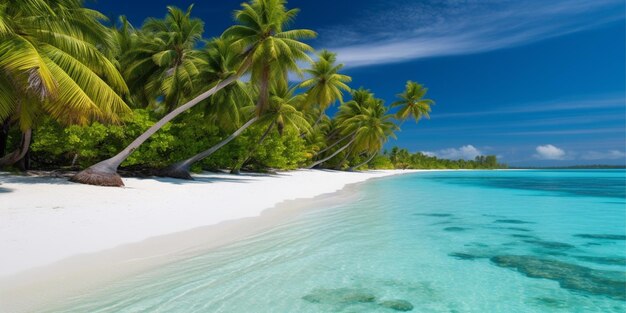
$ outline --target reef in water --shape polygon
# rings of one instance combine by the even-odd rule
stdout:
[[[501,267],[514,269],[528,277],[548,279],[557,281],[562,288],[597,295],[601,295],[620,300],[626,301],[626,273],[624,272],[598,270],[569,263],[526,255],[501,255],[490,258],[494,264]]]

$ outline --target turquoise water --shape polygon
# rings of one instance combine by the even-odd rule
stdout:
[[[422,173],[375,180],[357,187],[358,201],[307,211],[295,220],[243,241],[121,281],[93,294],[80,295],[65,302],[66,312],[395,312],[413,307],[412,312],[626,312],[626,172],[622,170],[492,171]]]

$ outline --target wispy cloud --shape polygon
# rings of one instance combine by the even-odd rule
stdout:
[[[583,153],[580,157],[581,159],[586,160],[609,160],[626,159],[626,154],[624,151],[614,150],[610,150],[608,151],[590,151]]]
[[[492,110],[437,114],[435,113],[430,116],[434,119],[445,118],[460,118],[494,115],[548,112],[584,110],[592,109],[596,110],[602,108],[624,108],[626,104],[626,100],[623,95],[598,96],[592,99],[568,100],[557,100],[541,102],[518,104],[514,106],[512,105]]]
[[[482,154],[481,151],[472,145],[467,145],[457,148],[451,148],[443,149],[436,151],[426,151],[421,153],[430,156],[435,156],[442,159],[447,159],[454,160],[461,159],[472,160],[477,156]]]
[[[338,53],[338,59],[349,67],[363,66],[399,62],[428,57],[468,54],[489,51],[521,45],[582,30],[594,28],[612,22],[624,19],[622,0],[598,0],[510,1],[446,1],[432,0],[428,1],[406,3],[399,1],[358,17],[360,23],[350,20],[351,25],[341,25],[321,31],[321,40],[327,39],[326,47]]]
[[[625,129],[622,127],[616,127],[614,128],[603,128],[581,129],[559,130],[553,130],[531,131],[513,132],[503,133],[501,134],[510,135],[570,135],[591,134],[614,133],[619,134],[624,132]]]

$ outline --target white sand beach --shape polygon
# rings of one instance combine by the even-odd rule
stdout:
[[[410,172],[393,170],[386,171],[350,172],[311,170],[297,170],[273,175],[251,174],[236,175],[218,174],[198,174],[195,181],[184,181],[172,179],[147,179],[125,178],[125,188],[98,187],[71,183],[62,178],[10,176],[4,175],[0,176],[0,266],[0,278],[13,275],[33,268],[45,266],[72,256],[100,251],[127,244],[140,242],[149,238],[185,231],[200,227],[243,218],[258,216],[261,212],[287,200],[308,198],[337,191],[347,185],[364,181],[368,179]]]
[[[243,239],[279,224],[309,206],[323,207],[351,200],[352,192],[344,187],[374,178],[416,172],[420,170],[383,170],[363,172],[348,172],[321,170],[297,170],[269,175],[261,174],[234,175],[210,173],[195,175],[194,182],[163,178],[151,179],[124,178],[124,188],[91,186],[72,183],[63,178],[0,175],[0,311],[31,312],[63,303],[63,299],[91,290],[129,275],[195,255],[200,252]]]

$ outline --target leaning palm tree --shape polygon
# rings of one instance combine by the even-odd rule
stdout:
[[[196,79],[202,68],[206,63],[200,51],[195,48],[201,39],[203,31],[203,22],[199,19],[190,17],[193,4],[185,12],[175,7],[167,6],[168,13],[164,19],[149,18],[144,24],[140,31],[135,31],[130,49],[122,55],[123,71],[124,76],[132,91],[134,101],[143,104],[151,104],[166,112],[173,110],[180,102],[189,99],[199,87],[199,83]],[[126,25],[122,24],[122,30],[127,29]]]
[[[311,168],[315,167],[331,159],[349,147],[355,142],[357,134],[360,129],[362,120],[361,116],[368,113],[367,110],[373,103],[375,99],[372,93],[368,90],[362,88],[352,91],[352,99],[349,101],[344,103],[339,107],[339,111],[335,118],[337,127],[335,128],[340,135],[340,138],[326,148],[319,152],[318,155],[320,155],[324,152],[341,143],[344,145],[341,146],[330,155],[315,162],[308,167]]]
[[[384,105],[382,100],[376,98],[372,105],[366,109],[366,114],[362,114],[358,116],[360,120],[361,127],[356,135],[355,150],[360,151],[369,156],[362,163],[352,166],[347,170],[351,171],[365,165],[375,157],[382,148],[384,143],[390,138],[396,138],[395,133],[399,128],[393,121],[393,116],[387,113],[387,109]]]
[[[176,108],[165,116],[136,139],[132,143],[119,153],[111,158],[100,162],[80,172],[73,177],[72,181],[89,184],[108,186],[124,186],[121,178],[117,173],[117,168],[134,150],[168,122],[180,114],[239,79],[242,75],[250,70],[252,81],[259,85],[260,94],[257,106],[258,116],[266,104],[268,89],[272,67],[280,67],[298,72],[297,60],[309,59],[306,53],[313,48],[299,41],[303,38],[311,38],[315,36],[315,32],[308,30],[286,30],[285,26],[293,20],[297,14],[297,9],[286,10],[284,0],[251,0],[251,2],[242,4],[242,10],[235,11],[235,18],[239,24],[231,27],[222,36],[233,40],[231,47],[239,53],[242,60],[241,65],[235,73],[225,78],[215,82],[213,87],[185,104]],[[248,127],[256,121],[254,117],[241,127]],[[185,166],[180,168],[185,171]]]
[[[249,56],[243,63],[249,65],[251,73],[251,82],[257,86],[258,98],[255,108],[255,114],[251,115],[249,120],[232,134],[212,147],[189,158],[171,165],[160,171],[160,175],[174,178],[191,179],[190,169],[193,164],[209,156],[234,139],[263,116],[268,107],[270,88],[286,87],[288,72],[302,74],[297,62],[302,61],[311,61],[307,53],[313,50],[310,46],[299,41],[304,38],[312,38],[317,34],[309,30],[284,30],[285,25],[294,19],[298,11],[297,9],[286,10],[284,0],[253,0],[250,4],[244,3],[241,10],[235,12],[235,18],[241,24],[232,26],[223,33],[222,37],[232,42],[230,47],[239,50],[245,51]]]
[[[0,166],[13,164],[25,156],[29,146],[31,137],[31,129],[39,116],[45,114],[60,122],[67,124],[85,124],[93,120],[109,122],[119,121],[120,115],[131,112],[121,96],[129,91],[122,77],[111,60],[107,58],[106,52],[112,50],[114,43],[112,32],[100,23],[105,17],[97,11],[83,8],[81,0],[58,0],[54,1],[30,0],[28,1],[0,1],[0,119],[4,130],[9,125],[18,124],[23,134],[20,146],[17,150],[0,159]]]
[[[232,46],[240,50],[251,51],[251,81],[256,84],[259,92],[259,97],[256,108],[259,117],[268,104],[271,83],[282,84],[287,84],[287,73],[291,72],[301,75],[302,73],[297,62],[302,61],[313,62],[307,53],[314,51],[310,46],[300,41],[302,39],[314,38],[317,34],[313,31],[303,29],[285,30],[285,26],[294,20],[299,10],[295,9],[287,10],[285,6],[286,0],[253,0],[249,3],[242,3],[242,9],[235,12],[235,18],[240,23],[229,28],[224,32],[223,37],[235,39]]]
[[[258,148],[262,145],[264,141],[271,132],[275,126],[278,134],[282,136],[285,129],[293,129],[301,133],[310,133],[311,127],[304,114],[297,109],[304,100],[304,95],[300,94],[294,95],[295,88],[287,89],[284,84],[273,89],[270,94],[269,103],[269,107],[260,119],[258,123],[266,128],[264,132],[259,139],[256,144],[231,170],[232,173],[239,173],[241,168],[251,157]],[[256,108],[251,107],[246,110],[252,110]]]
[[[343,68],[343,64],[335,65],[337,55],[326,50],[322,50],[319,54],[319,60],[312,64],[311,68],[304,71],[311,77],[300,83],[299,87],[306,88],[306,105],[318,104],[319,108],[319,115],[314,123],[313,127],[317,126],[323,117],[326,109],[336,101],[343,102],[343,91],[350,92],[350,87],[346,84],[351,81],[351,77],[337,73]]]
[[[396,113],[396,118],[403,121],[410,117],[414,119],[416,123],[423,117],[429,118],[429,114],[431,111],[431,106],[436,103],[430,99],[424,99],[428,89],[415,82],[407,81],[404,93],[396,95],[401,99],[391,104],[391,107],[401,107]]]
[[[205,109],[205,115],[207,122],[217,126],[223,131],[232,132],[242,126],[242,108],[252,105],[254,101],[255,93],[254,88],[248,83],[238,80],[233,83],[225,87],[203,102]],[[230,48],[230,42],[223,38],[219,37],[210,40],[203,50],[203,58],[206,62],[206,66],[203,67],[198,78],[199,83],[210,84],[214,81],[222,80],[234,74],[239,66],[241,61],[236,52]]]
[[[352,90],[351,93],[352,99],[340,106],[337,115],[334,119],[333,123],[335,127],[327,136],[329,141],[334,139],[334,142],[323,149],[318,151],[316,155],[321,155],[325,152],[331,149],[337,145],[352,137],[356,131],[356,130],[346,133],[344,133],[345,129],[342,125],[344,125],[346,120],[362,113],[362,110],[369,105],[369,102],[373,100],[373,95],[370,91],[360,87],[358,90]]]

